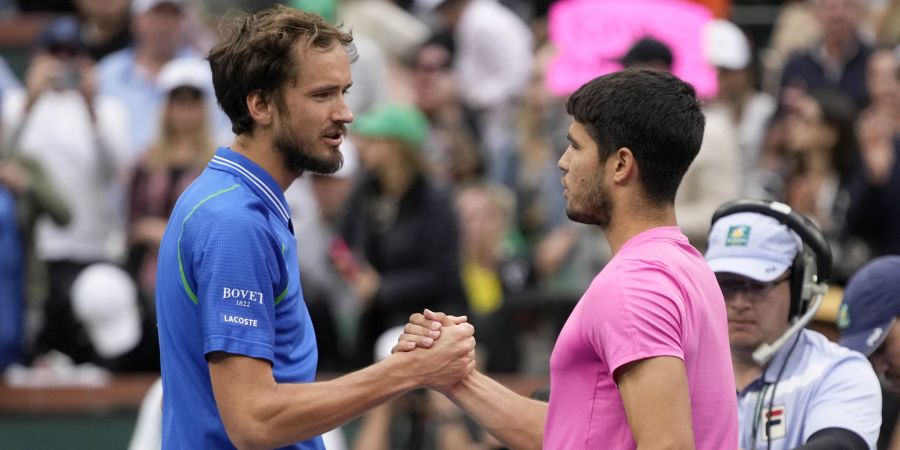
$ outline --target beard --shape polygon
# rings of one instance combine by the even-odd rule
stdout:
[[[295,173],[301,174],[307,171],[319,174],[333,174],[343,166],[343,156],[337,148],[332,149],[325,157],[315,156],[313,150],[318,145],[324,145],[314,140],[299,138],[292,128],[283,124],[291,122],[287,119],[279,124],[274,137],[274,146],[280,155],[285,168]],[[345,125],[339,125],[339,130],[345,135]]]
[[[589,185],[586,193],[581,199],[581,208],[576,208],[572,205],[576,202],[569,201],[566,207],[566,213],[569,219],[581,223],[591,225],[596,225],[605,230],[609,226],[613,204],[607,188],[603,184],[603,178],[597,177],[594,182]]]

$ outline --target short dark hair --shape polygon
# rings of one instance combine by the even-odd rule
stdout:
[[[310,48],[329,49],[336,45],[342,45],[350,51],[352,60],[355,50],[352,46],[353,36],[340,30],[317,15],[279,5],[253,14],[244,14],[235,18],[216,45],[210,50],[209,59],[217,101],[232,123],[232,130],[236,135],[253,132],[254,122],[246,105],[246,97],[257,90],[267,97],[273,97],[279,107],[283,107],[282,90],[287,83],[297,79],[302,66],[291,53],[295,44],[300,42]]]
[[[626,147],[632,151],[640,173],[640,181],[648,199],[658,204],[672,203],[682,178],[699,151],[703,136],[705,120],[693,87],[667,72],[647,69],[628,69],[596,78],[582,86],[568,99],[566,107],[568,113],[585,128],[598,147],[602,162],[619,148]]]

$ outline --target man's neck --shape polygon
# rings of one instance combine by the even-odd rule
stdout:
[[[609,225],[602,230],[608,241],[613,255],[617,253],[624,243],[633,237],[652,228],[671,226],[677,226],[673,205],[659,206],[651,206],[644,203],[638,204],[632,203],[631,207],[625,208],[613,212]]]
[[[282,161],[273,145],[271,140],[267,134],[262,130],[256,130],[254,135],[250,135],[244,134],[236,136],[230,148],[236,152],[246,157],[258,165],[271,175],[278,184],[282,191],[286,191],[289,186],[301,175],[294,173],[285,168]]]
[[[762,375],[764,367],[758,365],[752,358],[752,351],[746,351],[732,348],[732,358],[736,387],[739,393]]]

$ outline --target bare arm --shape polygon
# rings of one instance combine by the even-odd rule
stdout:
[[[529,399],[514,392],[489,377],[474,370],[470,375],[457,385],[441,391],[492,435],[508,447],[514,449],[541,448],[548,407],[547,403]],[[428,334],[431,330],[441,324],[449,326],[463,319],[426,310],[423,314],[413,314],[393,350],[399,354],[417,348],[427,348],[438,345],[445,338]]]
[[[396,354],[375,365],[330,381],[300,384],[276,383],[269,362],[245,356],[216,352],[209,355],[209,369],[215,400],[229,437],[238,448],[270,448],[283,446],[315,436],[353,419],[369,409],[399,394],[420,386],[440,388],[455,384],[474,368],[474,343],[472,325],[465,324],[455,327],[442,329],[443,338],[432,349]]]
[[[683,361],[675,357],[662,356],[645,359],[630,363],[618,369],[615,374],[629,424],[638,449],[695,449],[695,444],[693,438],[689,390],[686,373]]]
[[[541,449],[548,408],[548,404],[521,396],[486,375],[473,371],[464,381],[447,392],[448,396],[461,408],[492,435],[510,449]]]

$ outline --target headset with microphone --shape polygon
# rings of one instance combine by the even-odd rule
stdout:
[[[766,365],[779,349],[787,342],[790,337],[809,323],[817,312],[828,289],[827,282],[831,275],[832,257],[830,248],[823,234],[810,219],[792,210],[790,206],[780,202],[760,200],[737,200],[725,204],[718,208],[712,219],[713,224],[725,216],[745,212],[756,213],[773,218],[786,226],[800,237],[802,244],[791,266],[790,283],[790,305],[788,321],[793,325],[771,344],[763,343],[754,351],[752,357],[758,365]]]

